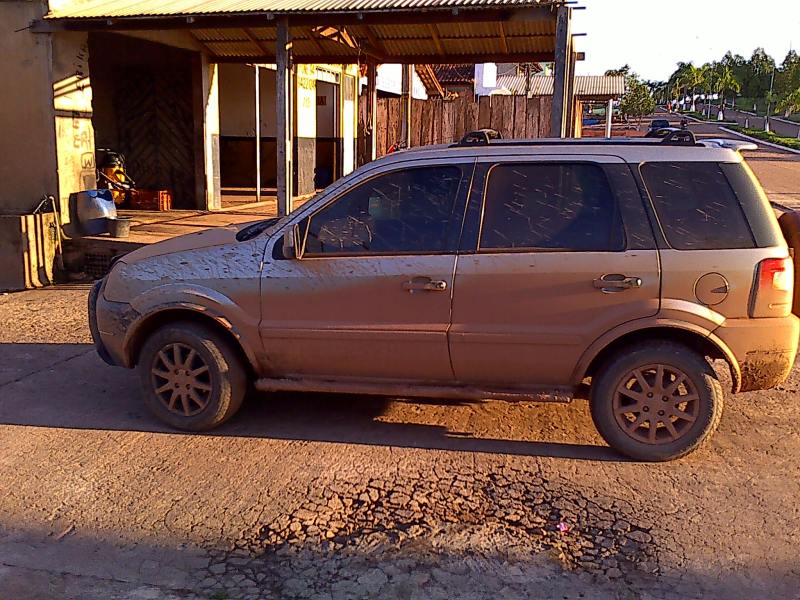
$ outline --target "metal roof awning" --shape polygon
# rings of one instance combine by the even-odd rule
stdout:
[[[620,98],[625,92],[625,76],[588,76],[576,75],[574,83],[574,94],[577,99],[588,101],[593,100],[598,101]],[[497,78],[498,94],[507,93],[513,95],[524,95],[526,91],[525,75],[505,75]],[[554,84],[553,77],[540,75],[530,76],[529,92],[531,96],[549,96],[553,94]]]
[[[292,40],[292,54],[294,62],[321,63],[351,63],[368,61],[422,64],[440,63],[513,62],[538,62],[553,61],[556,49],[556,9],[565,0],[178,0],[167,2],[160,0],[74,0],[60,4],[33,25],[36,31],[80,30],[101,31],[188,29],[216,62],[275,62],[276,19],[287,16]]]

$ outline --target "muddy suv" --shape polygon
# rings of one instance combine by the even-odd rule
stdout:
[[[798,320],[792,313],[794,274],[790,252],[766,197],[733,142],[686,139],[602,141],[501,141],[478,131],[459,144],[402,151],[366,165],[329,188],[287,217],[205,231],[142,248],[121,258],[90,295],[90,323],[99,353],[110,364],[138,369],[146,403],[159,418],[176,428],[197,431],[219,426],[238,410],[250,382],[260,391],[302,391],[473,399],[568,400],[588,382],[592,417],[600,433],[613,448],[641,460],[668,460],[688,454],[709,438],[720,420],[724,393],[712,361],[729,366],[732,393],[775,387],[787,379],[798,344]]]

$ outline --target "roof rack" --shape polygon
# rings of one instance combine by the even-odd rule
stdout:
[[[542,146],[560,144],[605,145],[655,145],[659,144],[675,146],[700,146],[713,147],[712,144],[704,144],[702,139],[699,143],[693,132],[686,130],[679,130],[671,131],[664,137],[660,139],[650,138],[571,138],[567,139],[545,138],[521,139],[503,139],[500,133],[493,129],[484,128],[467,133],[459,142],[453,144],[449,147],[468,147],[493,145],[514,146]],[[716,142],[715,147],[728,147]]]
[[[671,145],[688,145],[692,146],[697,144],[696,137],[692,131],[684,129],[680,129],[682,130],[670,131],[659,143]]]
[[[467,133],[458,143],[457,146],[474,146],[489,145],[490,140],[494,140],[503,139],[500,133],[493,129],[485,128]]]

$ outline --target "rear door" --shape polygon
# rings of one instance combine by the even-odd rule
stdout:
[[[682,310],[686,302],[708,306],[716,313],[730,319],[749,317],[751,291],[757,266],[762,259],[786,256],[786,250],[766,199],[743,162],[720,163],[705,161],[646,162],[640,166],[640,172],[658,218],[664,246],[660,253],[664,275],[662,293],[662,310]]]
[[[658,253],[638,188],[628,166],[619,157],[583,156],[539,156],[511,162],[479,161],[470,201],[462,248],[456,270],[452,324],[449,339],[454,372],[459,381],[481,384],[567,386],[582,354],[593,341],[616,326],[658,313],[660,278]]]

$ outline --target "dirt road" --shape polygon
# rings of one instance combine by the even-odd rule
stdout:
[[[0,296],[0,597],[17,598],[289,598],[620,597],[652,598],[790,596],[800,590],[800,567],[797,562],[800,484],[800,410],[797,371],[782,390],[731,397],[719,431],[709,448],[683,461],[660,465],[629,463],[606,448],[595,434],[584,401],[566,405],[462,404],[311,395],[253,396],[236,419],[212,435],[182,435],[160,428],[139,402],[134,373],[107,367],[94,355],[83,320],[86,288],[61,288]]]

